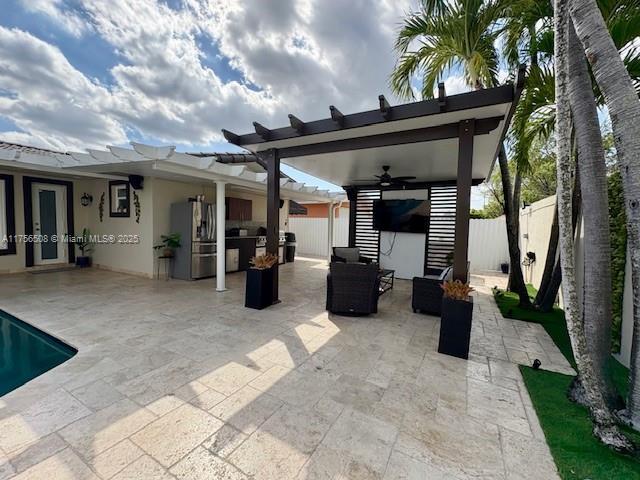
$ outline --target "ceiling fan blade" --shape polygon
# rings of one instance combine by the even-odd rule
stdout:
[[[417,178],[418,177],[412,176],[399,176],[397,177],[392,177],[392,180],[396,181],[400,181],[413,180]]]

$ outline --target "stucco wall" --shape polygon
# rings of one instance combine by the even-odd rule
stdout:
[[[537,261],[529,266],[522,266],[526,282],[538,287],[542,278],[548,247],[549,237],[554,216],[555,200],[555,196],[550,196],[520,210],[520,246],[523,261],[527,252],[535,252]]]
[[[136,191],[140,201],[140,223],[136,222],[134,199],[134,189],[130,189],[131,207],[131,217],[110,217],[109,210],[109,181],[101,179],[93,180],[90,185],[93,202],[89,209],[88,225],[92,234],[121,236],[134,235],[139,235],[139,243],[132,244],[124,243],[105,243],[95,245],[92,255],[94,265],[98,267],[125,273],[133,273],[149,277],[153,276],[153,204],[152,199],[153,179],[145,178],[143,189]],[[99,216],[99,206],[102,193],[105,197],[103,218],[101,223]]]

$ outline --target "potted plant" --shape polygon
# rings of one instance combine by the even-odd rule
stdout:
[[[93,251],[93,242],[91,238],[90,230],[88,228],[84,228],[81,237],[76,237],[75,241],[76,245],[80,251],[80,255],[76,257],[75,265],[82,268],[91,267],[91,257],[87,255]]]
[[[500,264],[500,266],[501,272],[504,274],[508,274],[509,272],[509,263],[505,262],[504,262]]]
[[[278,263],[278,256],[268,253],[267,254],[254,257],[250,260],[251,267],[247,271],[246,281],[245,308],[263,309],[276,303],[277,301],[273,294],[275,267]]]
[[[178,233],[169,233],[171,234],[161,236],[161,243],[152,247],[156,250],[162,250],[162,257],[173,257],[176,249],[181,247],[181,235]]]
[[[465,359],[468,359],[469,346],[472,322],[473,304],[473,299],[469,294],[474,290],[468,283],[464,283],[459,280],[453,281],[445,281],[441,286],[444,292],[442,301],[440,335],[439,339],[438,352]]]

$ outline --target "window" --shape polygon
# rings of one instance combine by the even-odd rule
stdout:
[[[0,255],[16,254],[15,240],[10,237],[15,236],[15,218],[14,201],[13,178],[11,175],[0,174]]]
[[[109,183],[110,217],[130,217],[130,192],[129,183],[126,181],[113,181]]]

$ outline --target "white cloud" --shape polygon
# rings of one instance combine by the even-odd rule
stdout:
[[[10,119],[22,130],[36,137],[49,139],[48,142],[77,148],[84,144],[95,145],[126,142],[126,137],[122,125],[108,113],[112,110],[113,99],[108,89],[91,81],[69,63],[59,49],[36,38],[30,34],[14,29],[7,29],[0,26],[0,85],[12,95],[0,97],[0,114]]]
[[[90,25],[77,14],[71,10],[67,9],[64,0],[21,0],[22,4],[27,11],[44,15],[48,17],[62,28],[75,37],[79,37],[84,33],[90,29]]]
[[[377,94],[383,93],[393,100],[388,87],[388,76],[394,65],[393,43],[400,20],[417,0],[355,0],[347,2],[329,2],[322,0],[183,0],[180,10],[155,0],[76,0],[93,31],[114,48],[121,61],[110,70],[113,84],[104,85],[88,78],[69,63],[58,48],[17,30],[0,29],[0,84],[13,95],[0,98],[0,114],[8,117],[22,130],[38,138],[50,138],[49,142],[77,147],[125,142],[128,128],[135,129],[147,138],[188,145],[204,145],[221,140],[221,127],[242,133],[250,130],[252,119],[274,127],[287,124],[287,112],[306,120],[328,117],[328,105],[334,104],[345,113],[377,107]],[[237,80],[224,80],[223,72],[211,68],[201,45],[213,44],[237,72]],[[73,14],[63,8],[64,0],[36,0],[34,9],[59,19]],[[447,93],[452,94],[460,90],[460,79],[447,80]]]

